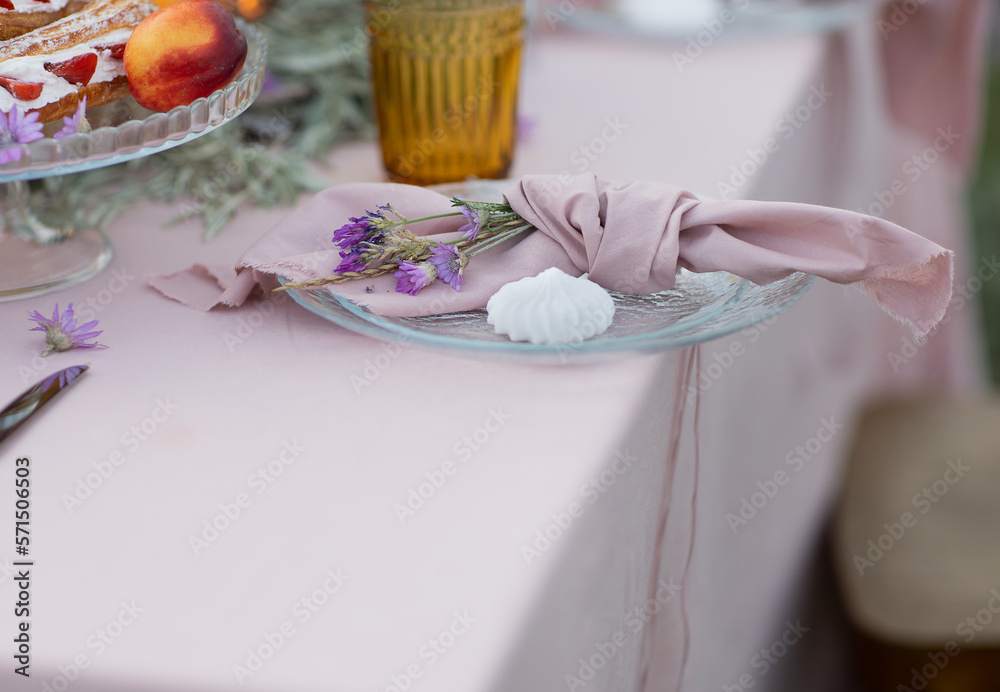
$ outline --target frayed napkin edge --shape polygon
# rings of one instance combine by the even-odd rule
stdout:
[[[928,257],[918,264],[902,265],[889,268],[876,276],[849,284],[865,294],[878,307],[897,322],[906,326],[911,330],[917,344],[925,343],[930,332],[935,329],[944,317],[951,303],[953,292],[955,265],[955,255],[953,251],[943,250]],[[926,272],[928,278],[933,278],[934,273],[928,269],[942,257],[947,258],[947,292],[941,303],[935,310],[928,324],[921,325],[893,310],[885,299],[879,297],[878,292],[881,285],[888,280],[895,280],[895,275],[905,271]]]
[[[195,263],[189,267],[168,274],[148,276],[144,279],[146,284],[166,297],[175,301],[206,312],[219,303],[220,299],[239,279],[239,273],[231,265]],[[210,286],[214,282],[214,287]]]

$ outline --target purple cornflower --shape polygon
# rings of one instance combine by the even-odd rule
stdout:
[[[396,290],[397,292],[415,295],[422,289],[434,281],[437,277],[437,269],[431,262],[425,261],[416,263],[404,260],[398,261],[399,269],[394,273],[394,277],[398,279]]]
[[[38,118],[38,112],[32,112],[26,115],[16,106],[7,114],[0,112],[0,164],[5,164],[21,160],[22,152],[20,147],[11,145],[32,142],[42,138],[42,124],[37,122]]]
[[[63,351],[73,348],[106,348],[106,346],[98,343],[88,343],[87,339],[96,339],[103,331],[89,331],[98,325],[98,321],[94,320],[78,327],[75,319],[72,302],[60,316],[57,303],[51,319],[46,318],[36,311],[29,313],[29,318],[38,324],[28,331],[43,331],[46,335],[46,347],[40,355],[45,356],[52,351]]]
[[[63,128],[53,134],[53,139],[61,139],[77,133],[87,133],[91,131],[91,127],[85,116],[87,99],[85,95],[78,103],[75,113],[71,116],[64,116],[63,120],[64,122]]]
[[[459,209],[467,221],[467,223],[459,228],[458,231],[464,233],[464,238],[470,242],[474,241],[481,228],[484,219],[480,210],[471,209],[467,206],[459,206]]]
[[[440,244],[431,249],[431,256],[429,261],[435,268],[439,277],[443,281],[447,283],[457,291],[461,291],[462,277],[462,270],[466,261],[464,256],[450,245]]]

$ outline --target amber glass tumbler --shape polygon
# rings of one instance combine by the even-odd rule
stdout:
[[[524,17],[523,0],[370,0],[365,3],[370,44],[373,92],[383,163],[390,180],[420,185],[459,181],[470,177],[503,178],[511,165],[516,129],[517,100]]]

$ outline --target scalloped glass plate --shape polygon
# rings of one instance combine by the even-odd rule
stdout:
[[[510,341],[506,336],[495,334],[484,309],[423,317],[395,318],[380,316],[326,289],[292,290],[287,291],[297,303],[314,313],[345,328],[382,339],[416,344],[472,356],[532,363],[565,364],[605,360],[636,354],[665,351],[705,342],[748,327],[785,310],[809,290],[815,278],[800,272],[762,287],[727,272],[695,273],[680,269],[674,288],[649,295],[628,295],[610,291],[616,310],[611,326],[602,334],[584,341],[570,344],[544,345]],[[511,181],[472,180],[462,183],[434,186],[441,194],[485,201],[499,201]]]
[[[58,140],[48,137],[22,146],[22,160],[0,166],[0,183],[72,173],[112,165],[174,147],[207,133],[230,121],[249,107],[260,93],[264,81],[267,49],[265,41],[257,29],[247,22],[237,18],[237,25],[247,39],[248,51],[244,66],[235,80],[226,87],[194,101],[187,106],[179,106],[164,114],[143,109],[131,96],[88,111],[87,116],[94,130],[86,134],[77,134]]]

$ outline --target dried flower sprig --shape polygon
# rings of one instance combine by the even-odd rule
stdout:
[[[286,284],[274,290],[313,288],[354,280],[372,278],[392,272],[397,280],[396,292],[415,295],[438,278],[460,292],[463,272],[473,256],[533,228],[506,203],[481,202],[451,198],[456,211],[410,219],[403,216],[390,203],[354,218],[333,233],[333,242],[340,246],[341,261],[332,276]],[[457,230],[463,237],[454,240],[442,241],[414,235],[406,226],[420,222],[453,216],[463,216],[467,222]]]

